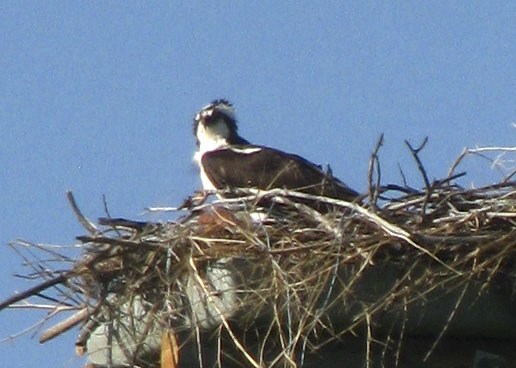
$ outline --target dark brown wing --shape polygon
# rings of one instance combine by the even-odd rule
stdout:
[[[310,194],[319,195],[350,201],[355,199],[359,194],[330,174],[322,171],[319,167],[299,156],[266,147],[249,145],[235,146],[205,153],[201,158],[201,162],[205,169],[206,174],[215,187],[219,189],[230,188],[256,188],[264,190],[278,188],[294,190]]]

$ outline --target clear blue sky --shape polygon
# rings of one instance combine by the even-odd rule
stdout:
[[[335,174],[357,190],[365,190],[368,158],[379,135],[385,133],[385,146],[381,153],[385,181],[400,181],[397,165],[403,166],[413,187],[423,185],[402,140],[408,139],[417,144],[427,135],[431,139],[422,157],[431,177],[442,177],[463,147],[479,145],[516,145],[516,129],[510,125],[516,120],[516,4],[510,1],[352,2],[217,2],[83,2],[3,1],[0,5],[0,195],[0,244],[3,248],[0,263],[0,299],[29,285],[10,276],[21,271],[21,260],[5,245],[16,238],[45,243],[73,244],[75,236],[83,233],[65,201],[65,191],[72,188],[84,213],[92,218],[103,215],[102,194],[106,195],[112,215],[140,219],[143,208],[153,205],[175,205],[201,185],[191,159],[194,148],[191,120],[197,110],[214,98],[226,97],[236,105],[242,134],[251,141],[298,153],[320,164],[330,163]],[[0,367],[78,367],[83,362],[74,356],[75,332],[41,346],[28,335],[0,345]],[[9,310],[0,314],[0,337],[6,337],[37,320],[35,314]],[[498,178],[485,162],[471,160],[464,168],[471,174],[462,184],[486,184]]]

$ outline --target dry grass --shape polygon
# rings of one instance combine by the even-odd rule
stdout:
[[[350,333],[366,331],[366,356],[371,352],[376,327],[387,327],[383,339],[384,346],[399,354],[404,335],[410,332],[404,322],[411,307],[429,301],[436,292],[449,293],[456,289],[456,306],[445,319],[435,341],[445,334],[472,282],[482,286],[475,293],[479,298],[495,279],[507,282],[514,293],[506,295],[516,304],[516,188],[511,173],[497,184],[475,189],[466,189],[454,184],[458,176],[453,172],[465,156],[487,152],[466,151],[455,164],[445,180],[430,182],[418,157],[420,148],[410,147],[425,181],[425,190],[417,191],[406,186],[379,186],[379,165],[377,158],[379,144],[371,160],[369,193],[362,203],[353,203],[277,189],[264,192],[247,191],[238,200],[220,200],[190,208],[185,216],[175,222],[147,223],[105,218],[94,224],[82,216],[73,198],[69,197],[75,212],[89,234],[78,237],[84,252],[79,259],[64,258],[58,250],[24,242],[12,244],[32,270],[29,276],[45,280],[33,288],[2,303],[0,309],[26,299],[31,300],[25,307],[38,308],[33,298],[44,297],[51,318],[61,310],[76,310],[75,315],[43,332],[41,340],[46,341],[81,323],[77,346],[83,351],[92,332],[102,324],[110,323],[112,338],[136,347],[127,350],[127,360],[146,367],[158,366],[158,359],[139,344],[158,331],[171,331],[180,341],[179,355],[184,359],[189,344],[200,348],[194,355],[203,355],[207,344],[215,346],[214,360],[222,364],[249,366],[301,366],[307,354]],[[368,273],[386,264],[399,268],[398,276],[372,297],[363,291]],[[336,211],[323,215],[295,199],[319,200],[335,206]],[[267,219],[255,221],[253,215],[266,202]],[[400,317],[393,322],[382,325],[382,317],[387,311]],[[143,327],[133,328],[140,315],[146,315],[141,321]],[[120,333],[120,328],[128,328],[127,334]]]

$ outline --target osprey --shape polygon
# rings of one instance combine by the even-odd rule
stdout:
[[[273,148],[252,144],[238,135],[236,119],[233,106],[227,100],[219,99],[212,102],[197,113],[194,119],[194,132],[198,149],[194,157],[200,167],[201,180],[204,190],[214,190],[238,188],[254,188],[264,190],[275,188],[287,189],[314,195],[323,196],[350,201],[356,200],[358,194],[341,181],[311,162],[297,155],[284,152]],[[320,210],[325,208],[325,212],[329,210],[328,206],[313,203],[306,203]]]

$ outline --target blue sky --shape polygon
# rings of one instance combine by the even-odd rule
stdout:
[[[386,136],[381,155],[384,181],[401,182],[397,166],[401,164],[412,186],[423,185],[403,142],[405,138],[417,145],[426,135],[430,139],[422,158],[431,177],[442,177],[464,146],[515,146],[516,129],[510,125],[516,121],[516,3],[508,1],[356,2],[162,2],[75,2],[3,1],[0,7],[0,204],[4,214],[0,219],[0,246],[4,247],[0,261],[1,299],[30,285],[11,276],[22,271],[21,260],[5,245],[18,238],[44,243],[71,245],[82,232],[65,199],[65,190],[72,189],[84,213],[92,219],[103,215],[102,194],[106,195],[112,215],[140,219],[143,208],[155,205],[175,205],[201,185],[191,158],[193,153],[192,118],[196,111],[214,98],[226,97],[236,105],[242,135],[252,141],[298,153],[317,163],[331,164],[334,174],[359,191],[365,190],[368,158],[381,132]],[[74,332],[41,346],[28,335],[0,345],[0,367],[77,367],[83,362],[74,356]],[[37,315],[24,311],[7,311],[0,314],[0,339],[36,322]],[[487,184],[500,178],[487,162],[469,159],[463,167],[470,174],[461,184]]]

